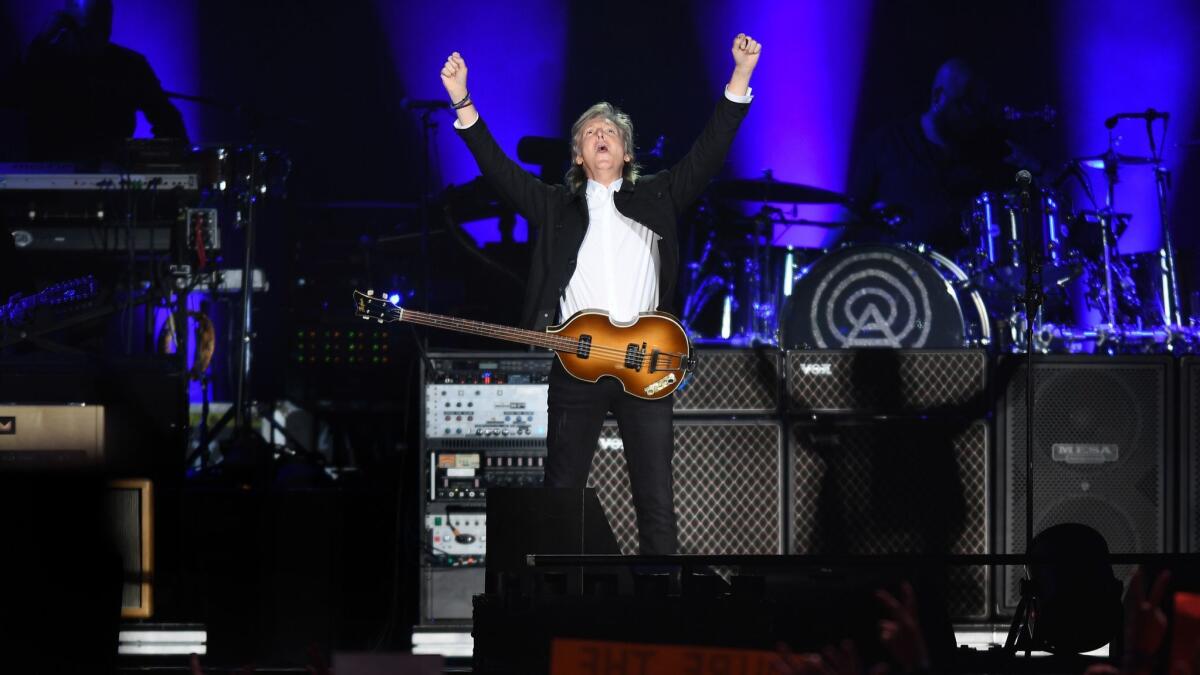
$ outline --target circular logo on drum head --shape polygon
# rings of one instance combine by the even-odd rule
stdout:
[[[929,292],[917,271],[897,252],[875,250],[850,254],[823,276],[814,292],[809,316],[812,333],[819,348],[889,347],[894,348],[919,348],[924,346],[930,335],[932,315]]]

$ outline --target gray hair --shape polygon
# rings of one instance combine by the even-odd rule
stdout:
[[[600,102],[588,108],[571,127],[571,165],[565,176],[565,183],[572,192],[576,191],[586,183],[587,176],[583,168],[574,161],[581,155],[582,132],[586,124],[596,118],[602,118],[613,123],[631,160],[623,164],[622,179],[631,183],[636,182],[641,167],[636,161],[634,146],[634,133],[630,116],[608,102]]]

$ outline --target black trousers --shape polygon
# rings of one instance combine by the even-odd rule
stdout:
[[[629,475],[639,534],[639,547],[642,554],[675,554],[678,547],[677,523],[673,503],[672,459],[673,455],[673,401],[671,397],[651,401],[637,398],[624,392],[619,381],[604,376],[596,383],[585,382],[572,377],[555,357],[549,380],[548,405],[548,454],[544,480],[548,487],[582,488],[586,485],[593,457],[606,414],[613,411],[618,423]]]

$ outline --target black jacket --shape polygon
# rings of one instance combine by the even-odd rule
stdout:
[[[481,118],[466,130],[457,130],[478,162],[482,176],[529,221],[533,249],[521,325],[538,331],[555,322],[559,301],[575,269],[577,253],[582,243],[588,223],[588,211],[584,187],[572,193],[565,185],[549,185],[540,181],[506,156],[492,136]],[[687,155],[671,168],[633,182],[625,181],[614,198],[617,211],[659,234],[659,310],[671,312],[679,264],[678,216],[700,195],[723,164],[732,141],[750,105],[735,103],[722,96],[713,115]]]

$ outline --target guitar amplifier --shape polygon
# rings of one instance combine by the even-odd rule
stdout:
[[[674,395],[674,412],[679,415],[721,415],[726,414],[749,415],[771,415],[778,412],[780,395],[781,352],[774,349],[759,348],[755,349],[697,349],[695,369]]]
[[[989,552],[989,496],[990,430],[985,420],[909,419],[890,420],[832,419],[799,421],[790,427],[790,553],[801,554],[883,555],[888,554],[981,554]],[[977,620],[988,616],[990,576],[985,566],[955,566],[946,570],[947,603],[951,616],[958,620]]]
[[[784,431],[777,420],[706,420],[680,419],[674,423],[675,451],[672,464],[674,479],[674,502],[678,519],[680,552],[696,554],[782,554],[785,534],[784,477]],[[617,424],[605,423],[591,465],[588,486],[595,488],[623,554],[637,553],[638,532],[623,444]]]
[[[22,468],[34,468],[38,469],[72,467],[100,464],[103,458],[105,431],[105,406],[78,404],[62,405],[0,405],[0,467],[9,469]]]
[[[952,416],[985,411],[987,384],[987,353],[983,350],[917,350],[863,349],[859,350],[791,350],[787,351],[786,384],[789,412],[803,414],[847,414],[936,415],[940,413]]]

